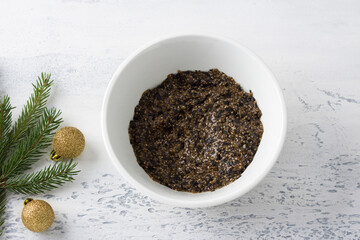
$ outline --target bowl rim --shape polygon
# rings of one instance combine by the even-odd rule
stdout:
[[[214,34],[202,33],[187,33],[185,34],[173,34],[157,38],[141,46],[127,57],[119,66],[116,70],[107,86],[102,105],[101,116],[101,129],[105,148],[109,155],[112,162],[120,174],[137,189],[154,199],[173,206],[196,208],[197,207],[207,207],[219,205],[237,198],[245,194],[251,190],[264,179],[267,174],[268,174],[278,158],[282,150],[285,140],[287,129],[287,112],[283,94],[275,76],[263,60],[252,51],[243,45],[234,40]],[[124,70],[129,63],[145,50],[153,46],[162,42],[178,38],[183,38],[185,37],[197,37],[208,38],[224,42],[242,50],[251,57],[264,68],[267,73],[272,77],[272,83],[276,89],[280,98],[283,124],[282,125],[282,131],[279,144],[272,158],[270,159],[268,164],[262,175],[240,190],[230,194],[215,198],[210,198],[203,200],[185,201],[167,197],[152,191],[144,186],[127,172],[118,159],[110,144],[110,139],[107,130],[107,116],[108,110],[107,108],[110,96],[113,90],[113,87],[122,71]]]

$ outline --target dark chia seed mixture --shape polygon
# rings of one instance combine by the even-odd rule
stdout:
[[[260,143],[263,132],[263,127],[260,119],[262,114],[251,91],[247,93],[230,77],[216,69],[212,69],[207,72],[199,71],[180,71],[176,74],[170,74],[157,88],[146,90],[143,94],[138,105],[136,106],[134,115],[129,127],[130,141],[139,164],[152,179],[174,190],[197,193],[207,191],[213,191],[226,185],[238,179],[253,159]]]

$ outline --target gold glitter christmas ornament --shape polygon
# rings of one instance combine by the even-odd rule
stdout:
[[[22,212],[22,221],[26,228],[27,228],[31,231],[36,232],[42,232],[48,229],[52,224],[54,220],[54,212],[51,206],[46,202],[42,200],[34,200],[30,198],[29,198],[25,200],[24,205],[25,205]]]
[[[53,141],[53,146],[54,150],[51,152],[50,157],[53,161],[57,161],[61,159],[62,158],[74,158],[78,156],[83,152],[85,145],[85,140],[84,136],[81,132],[81,131],[74,127],[64,127],[59,130],[58,130],[54,136]]]

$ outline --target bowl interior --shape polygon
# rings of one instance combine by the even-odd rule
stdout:
[[[231,200],[247,192],[265,176],[276,160],[282,146],[285,129],[285,111],[281,92],[272,74],[262,62],[246,48],[227,40],[213,37],[189,35],[170,38],[149,45],[138,51],[126,60],[119,68],[112,79],[105,97],[103,115],[103,128],[105,139],[105,143],[113,161],[123,176],[147,194],[159,200],[180,206],[201,207],[215,205]],[[247,91],[252,90],[263,115],[261,119],[264,126],[264,133],[258,150],[253,161],[240,178],[227,186],[212,192],[196,194],[174,191],[151,180],[145,172],[138,164],[129,141],[128,130],[129,123],[133,116],[135,107],[144,91],[161,83],[169,73],[175,73],[179,70],[200,70],[207,71],[212,68],[217,68],[233,78]]]

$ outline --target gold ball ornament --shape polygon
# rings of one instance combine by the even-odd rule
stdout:
[[[30,198],[29,198],[25,200],[24,205],[25,205],[22,212],[22,221],[26,228],[34,232],[42,232],[48,229],[52,224],[55,216],[52,207],[46,202],[42,200],[34,200]]]
[[[85,145],[85,140],[84,136],[81,131],[74,127],[64,127],[59,130],[56,133],[53,138],[53,149],[55,149],[51,152],[50,157],[52,160],[57,161],[61,159],[62,158],[74,158],[78,156],[83,152]]]

